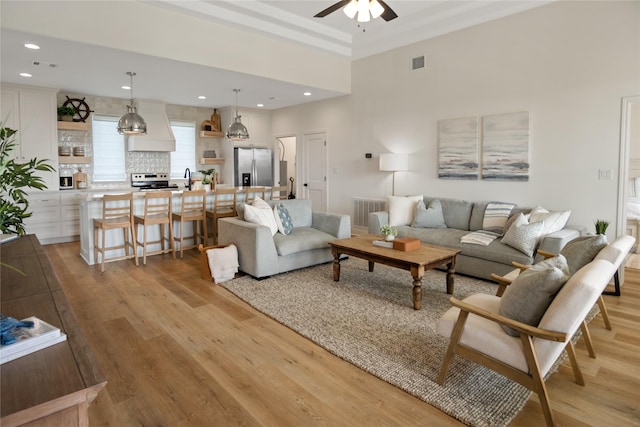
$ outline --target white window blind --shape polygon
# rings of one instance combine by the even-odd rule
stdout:
[[[125,136],[118,133],[117,128],[119,117],[92,114],[92,120],[93,142],[93,159],[94,163],[93,178],[94,182],[103,181],[127,181],[125,158]]]
[[[193,173],[196,168],[195,141],[195,122],[175,121],[171,121],[171,127],[176,139],[176,150],[170,153],[171,167],[171,179],[183,179],[186,168],[189,168]]]

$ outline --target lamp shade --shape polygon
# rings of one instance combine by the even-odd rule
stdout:
[[[408,162],[409,158],[407,154],[391,153],[384,153],[380,155],[380,160],[379,169],[382,171],[408,171]]]

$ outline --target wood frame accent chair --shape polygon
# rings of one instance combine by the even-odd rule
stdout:
[[[218,187],[214,192],[213,210],[206,210],[206,217],[212,220],[211,234],[213,238],[213,244],[217,246],[218,238],[218,218],[233,217],[237,216],[236,208],[237,196],[237,191],[235,187],[225,188]],[[208,244],[208,238],[206,243]]]
[[[136,267],[138,263],[136,239],[134,233],[133,212],[133,200],[132,193],[111,195],[104,194],[102,201],[102,218],[97,219],[93,219],[94,245],[94,257],[96,264],[98,261],[98,254],[102,254],[101,265],[101,273],[105,268],[106,252],[120,249],[124,249],[126,255],[108,258],[110,261],[124,259],[135,258]],[[122,229],[124,236],[123,244],[109,247],[105,247],[106,230]],[[129,254],[129,248],[133,249],[132,254]],[[99,243],[99,235],[101,235],[100,244]]]
[[[184,249],[191,249],[198,246],[198,238],[200,238],[203,244],[208,245],[208,235],[206,215],[206,190],[182,191],[181,210],[179,213],[172,213],[172,221],[179,222],[179,235],[177,238],[174,233],[174,246],[177,239],[180,245],[180,258],[183,258],[183,253]],[[193,226],[193,233],[189,236],[184,236],[184,223],[191,221]],[[194,241],[192,246],[184,247],[184,239]],[[198,223],[201,223],[201,231],[198,231]]]
[[[176,259],[173,232],[172,209],[172,193],[169,191],[154,191],[145,193],[145,204],[143,216],[134,215],[134,223],[136,227],[136,240],[138,236],[139,225],[143,227],[143,237],[142,241],[137,240],[137,244],[143,246],[143,264],[146,265],[146,256],[165,253],[172,253],[173,259]],[[160,238],[156,241],[147,241],[147,227],[153,225],[158,225],[160,230]],[[153,244],[160,244],[160,249],[152,252],[147,251],[148,246]],[[168,228],[168,235],[165,237],[165,228]],[[165,247],[165,242],[168,242],[168,247]]]
[[[533,326],[499,315],[501,297],[483,294],[475,294],[462,301],[455,298],[450,299],[452,306],[440,319],[437,329],[439,335],[451,338],[437,383],[444,384],[454,353],[482,365],[528,388],[538,394],[547,426],[554,426],[555,422],[544,378],[551,370],[560,355],[566,348],[576,381],[580,386],[585,384],[576,359],[574,346],[571,340],[614,273],[615,266],[606,259],[596,259],[573,274],[556,295],[537,326]],[[502,325],[515,329],[520,336],[511,336],[503,329]]]

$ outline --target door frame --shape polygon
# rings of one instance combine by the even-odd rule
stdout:
[[[626,223],[627,219],[626,210],[626,198],[629,175],[630,149],[631,140],[630,139],[630,127],[631,105],[636,104],[640,104],[640,95],[622,97],[621,108],[620,148],[619,159],[619,175],[617,217],[617,236],[622,236],[626,234]]]

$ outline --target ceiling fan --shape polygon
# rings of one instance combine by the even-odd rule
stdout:
[[[360,22],[367,22],[370,20],[370,16],[374,18],[381,17],[386,21],[389,21],[398,17],[398,15],[382,0],[343,0],[338,2],[318,13],[314,17],[322,18],[339,9],[344,7],[344,12],[348,17],[353,19],[357,13],[358,17],[357,20]]]

